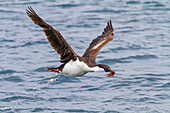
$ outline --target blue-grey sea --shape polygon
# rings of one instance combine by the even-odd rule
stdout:
[[[32,112],[49,113],[66,113],[71,112],[80,113],[78,112],[101,113],[170,113],[170,0],[0,0],[0,113],[28,113]],[[115,76],[110,78],[106,77],[106,73],[101,73],[97,72],[89,73],[81,77],[75,77],[63,75],[55,81],[50,83],[49,80],[57,78],[57,74],[47,71],[46,68],[51,67],[58,67],[60,64],[60,57],[51,46],[41,28],[33,23],[33,22],[25,13],[27,6],[32,6],[39,16],[55,28],[59,30],[77,54],[81,56],[92,40],[102,33],[107,21],[111,19],[115,32],[115,38],[105,46],[99,53],[97,57],[97,64],[103,63],[108,65],[116,72]]]

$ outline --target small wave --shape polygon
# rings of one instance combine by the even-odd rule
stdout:
[[[15,4],[15,2],[11,4],[14,5],[28,5],[39,4],[43,2],[40,2],[36,1],[32,2],[26,1],[28,2],[18,3],[16,2]]]
[[[158,57],[155,55],[134,55],[136,56],[131,56],[123,58],[121,58],[125,60],[126,59],[130,59],[143,60],[153,59],[157,59]]]
[[[31,111],[33,112],[43,112],[45,110],[42,108],[36,108]]]
[[[16,109],[16,107],[10,107],[0,106],[0,111],[4,111],[9,110]]]
[[[146,78],[144,77],[135,77],[132,79],[137,79],[138,80]]]
[[[52,108],[42,107],[44,108],[37,107],[35,108],[34,108],[31,110],[29,111],[34,112],[38,112],[43,113],[41,112],[45,113],[49,113],[46,111],[51,111],[51,113],[54,113],[52,111],[58,112],[56,111],[62,111],[60,109]]]
[[[75,113],[79,113],[79,112],[97,112],[97,111],[88,111],[88,110],[83,110],[83,109],[67,109],[67,110],[64,110],[65,112],[75,112]],[[98,111],[99,112],[99,111]]]
[[[154,7],[152,6],[157,7],[164,7],[166,6],[157,1],[148,1],[143,3],[147,5]]]
[[[162,47],[170,47],[170,45],[159,45]]]
[[[165,80],[165,79],[158,77],[160,78],[156,77],[145,77],[145,80],[154,82],[155,81],[161,80]]]
[[[138,1],[128,1],[125,3],[130,4],[140,4],[142,2]]]
[[[146,10],[157,11],[170,11],[170,8],[163,8],[165,7],[161,8],[157,7],[158,8],[152,7],[146,7],[142,10]],[[149,22],[148,21],[148,23],[149,23]]]
[[[85,85],[83,86],[79,87],[81,88],[89,88],[94,86],[91,85]]]
[[[166,87],[164,88],[168,87],[166,88],[170,87],[170,82],[166,83],[159,87]]]
[[[170,73],[164,74],[153,74],[149,73],[151,74],[145,74],[143,75],[152,76],[156,76],[154,77],[163,76],[169,76],[170,74]]]
[[[103,63],[111,64],[118,63],[129,63],[133,62],[129,60],[131,59],[142,60],[155,59],[159,58],[155,55],[136,55],[134,56],[130,56],[118,59],[107,59],[101,60],[98,62]]]
[[[1,41],[0,39],[0,42],[15,42],[15,40],[2,39]]]
[[[140,102],[153,101],[153,100],[156,101],[156,99],[148,97],[141,97],[143,98],[135,99],[134,100],[134,101],[139,102]]]
[[[131,44],[133,45],[129,45],[125,47],[121,47],[113,48],[109,48],[109,50],[113,51],[111,52],[116,52],[126,50],[137,50],[148,49],[152,49],[150,48],[146,47],[148,48],[144,47],[140,46],[141,45]]]
[[[14,46],[9,46],[9,45],[6,47],[11,48],[16,48],[30,46],[40,44],[47,44],[49,42],[43,41],[37,41],[33,42],[26,42],[25,44]]]
[[[103,59],[105,60],[100,60],[99,63],[113,64],[118,63],[130,63],[132,61],[126,61],[123,59]]]
[[[114,102],[112,101],[114,100],[105,100],[107,101],[102,101],[102,103]]]
[[[91,91],[102,90],[99,88],[90,88],[85,91]]]
[[[133,19],[126,21],[126,23],[135,23],[139,22],[139,19]]]
[[[100,10],[93,10],[83,11],[83,13],[120,13],[127,12],[127,10],[116,10],[106,9],[102,9]]]
[[[71,102],[71,98],[63,97],[59,97],[57,98],[51,98],[47,100],[50,101],[58,101],[67,102]]]
[[[77,25],[79,24],[76,25],[67,25],[66,27],[70,28],[77,27],[75,28],[80,27],[85,28],[89,28],[94,27],[88,24]]]
[[[114,110],[108,110],[103,113],[121,113],[121,112]]]
[[[18,76],[11,76],[9,77],[3,78],[3,80],[13,82],[23,82],[24,80]]]
[[[161,10],[166,11],[170,10],[170,8],[165,8],[167,7],[163,4],[157,1],[147,1],[149,2],[144,2],[144,10],[149,10],[154,11]]]
[[[38,91],[41,89],[29,88],[31,89],[26,89],[25,91],[31,92]]]
[[[0,74],[9,74],[16,73],[16,71],[12,70],[2,70],[4,71],[0,71]]]
[[[169,99],[170,97],[170,95],[168,95],[164,93],[160,94],[157,94],[153,96],[156,97],[157,97],[157,98],[165,100],[165,99]]]
[[[51,5],[48,7],[57,7],[66,8],[79,7],[83,5],[84,4],[62,4],[58,5]]]
[[[48,67],[41,67],[34,70],[36,72],[47,72],[46,68]]]
[[[11,96],[13,97],[8,97],[0,99],[0,101],[5,102],[12,102],[13,101],[22,99],[23,101],[23,99],[30,100],[36,100],[34,98],[25,96]],[[37,98],[36,99],[37,101]]]
[[[4,10],[0,9],[0,13],[22,13],[17,11],[11,10]]]
[[[123,84],[118,84],[110,86],[112,89],[114,87],[118,89],[122,87],[129,86],[129,84],[127,84],[121,83]]]
[[[43,44],[47,44],[49,42],[45,41],[37,41],[33,42],[28,42],[20,46],[21,47],[30,46],[30,45]]]
[[[90,17],[86,19],[90,20],[103,20],[103,18],[92,17]]]

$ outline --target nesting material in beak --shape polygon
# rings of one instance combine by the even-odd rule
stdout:
[[[112,72],[108,74],[107,77],[112,77],[116,74],[115,73],[114,71],[110,71]]]

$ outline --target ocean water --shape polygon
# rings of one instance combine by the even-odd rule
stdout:
[[[108,113],[170,113],[170,27],[170,0],[106,0],[108,1],[100,0],[36,0],[0,0],[0,112],[9,113],[28,113],[32,112],[49,113],[80,112],[99,113],[97,112]],[[110,66],[116,73],[115,77],[107,78],[105,73],[88,73],[81,77],[74,77],[63,75],[57,80],[48,84],[48,81],[57,77],[57,75],[46,70],[47,67],[56,67],[60,65],[59,56],[52,48],[48,42],[41,28],[33,23],[30,18],[26,15],[25,10],[28,6],[32,6],[35,11],[47,22],[54,27],[59,30],[78,55],[82,55],[92,40],[101,34],[107,22],[111,19],[115,32],[114,40],[108,43],[100,52],[97,57],[97,63],[104,63]]]

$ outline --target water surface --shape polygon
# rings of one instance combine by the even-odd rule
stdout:
[[[105,1],[101,0],[88,0],[84,1],[76,0],[40,0],[5,0],[0,2],[0,112],[17,112],[21,113],[34,112],[48,113],[53,112],[90,112],[94,113],[101,112],[130,113],[134,112],[155,113],[159,112],[166,113],[170,112],[169,104],[170,100],[170,33],[170,2],[167,0],[157,1],[159,0],[144,0],[140,1],[132,0],[109,0]],[[99,53],[97,59],[97,63],[103,63],[108,64],[117,74],[112,78],[107,78],[105,73],[88,73],[81,77],[73,77],[65,75],[61,76],[58,80],[51,83],[46,87],[43,86],[50,80],[58,76],[44,69],[48,67],[56,67],[60,65],[58,54],[52,49],[40,27],[35,25],[25,13],[26,6],[32,6],[37,13],[52,26],[59,30],[78,55],[82,55],[91,41],[102,33],[107,21],[111,19],[115,30],[115,35],[114,40],[107,44]]]

